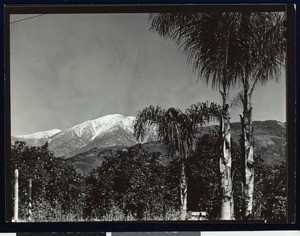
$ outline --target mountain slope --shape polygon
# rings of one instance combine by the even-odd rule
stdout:
[[[92,148],[97,147],[124,146],[131,146],[137,143],[137,142],[133,134],[133,128],[135,117],[131,116],[123,116],[118,114],[114,114],[98,118],[98,119],[86,121],[70,128],[64,131],[55,132],[42,135],[42,132],[29,135],[12,137],[12,142],[17,140],[24,141],[31,146],[41,146],[47,141],[49,144],[49,149],[54,152],[54,155],[58,157],[63,157],[67,158],[75,155],[79,153],[87,151]],[[150,140],[155,140],[156,131],[153,128],[149,133],[145,140],[146,142]]]
[[[36,132],[32,134],[24,135],[20,135],[12,137],[11,138],[11,142],[13,143],[16,141],[24,141],[30,146],[41,146],[51,137],[63,131],[59,130],[60,129],[51,129],[53,130],[46,131],[42,131]]]
[[[24,141],[30,146],[42,146],[47,140],[50,150],[54,152],[55,156],[69,158],[77,157],[77,164],[89,170],[100,163],[101,155],[96,158],[94,157],[104,150],[119,147],[127,147],[138,143],[133,134],[133,128],[135,117],[131,116],[123,116],[118,114],[114,114],[83,122],[64,131],[59,130],[43,131],[28,135],[22,135],[10,138],[13,144],[15,140]],[[284,123],[273,121],[254,121],[253,124],[254,129],[255,153],[262,155],[267,165],[280,162],[285,155],[286,133],[286,128]],[[163,152],[163,147],[160,142],[155,142],[157,139],[157,132],[155,127],[150,129],[143,142],[147,149]],[[241,129],[240,123],[232,123],[231,128],[232,138],[238,141],[240,137]],[[199,129],[199,135],[207,132],[211,129],[218,128],[218,126],[207,126]],[[89,163],[91,159],[95,160]]]
[[[253,124],[254,148],[255,154],[261,155],[267,165],[272,165],[272,164],[281,162],[285,155],[286,135],[286,124],[284,123],[273,120],[268,120],[266,121],[254,121]],[[240,139],[241,129],[241,125],[239,122],[231,123],[231,132],[232,138],[238,142]],[[202,127],[201,130],[202,132],[206,133],[213,128],[217,128],[217,126],[211,126],[207,127]]]
[[[136,143],[136,141],[133,136],[133,126],[135,117],[131,116],[126,117],[118,114],[113,115],[109,115],[93,120],[84,122],[80,124],[70,128],[56,135],[49,139],[49,148],[53,151],[56,156],[62,156],[69,157],[88,150],[94,147],[105,147],[121,145],[122,146],[130,146]]]
[[[271,165],[282,162],[285,157],[285,144],[286,140],[285,131],[285,124],[275,121],[256,121],[254,122],[255,154],[260,154],[262,159],[263,158],[266,165]],[[101,165],[103,158],[111,156],[115,154],[118,147],[114,146],[105,148],[101,147],[95,147],[91,149],[76,155],[68,159],[76,168],[81,174],[87,175],[92,169],[97,167]],[[161,152],[164,160],[168,158],[163,145],[161,141],[150,141],[142,144],[144,149],[150,152]],[[241,126],[240,123],[233,123],[231,127],[232,136],[235,141],[238,142],[240,133]],[[217,128],[217,126],[209,126],[203,127],[199,130],[199,136],[209,132],[209,130]],[[118,148],[123,148],[121,146]]]

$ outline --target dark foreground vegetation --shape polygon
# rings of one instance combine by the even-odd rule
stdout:
[[[41,147],[29,147],[23,142],[16,142],[11,149],[12,164],[11,175],[16,167],[19,171],[19,190],[20,204],[19,217],[26,222],[28,211],[28,179],[32,179],[33,183],[32,196],[32,221],[87,221],[99,220],[112,221],[135,220],[178,220],[180,203],[179,191],[180,163],[176,158],[166,160],[164,156],[158,152],[151,153],[145,150],[141,144],[126,148],[119,149],[112,157],[105,158],[101,166],[95,169],[86,177],[81,176],[72,165],[64,159],[55,157],[48,149],[47,143]],[[187,162],[188,196],[188,211],[205,211],[208,215],[207,220],[218,220],[220,216],[221,189],[219,177],[219,158],[221,154],[219,135],[215,132],[211,132],[198,138],[194,151],[189,157]],[[286,221],[287,185],[286,162],[271,166],[264,165],[262,157],[256,156],[255,167],[255,187],[253,220]],[[239,145],[234,141],[232,147],[233,166],[234,210],[236,219],[242,219],[242,208],[243,200],[242,185],[243,171]]]

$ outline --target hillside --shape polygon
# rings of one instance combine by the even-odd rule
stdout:
[[[41,131],[33,134],[11,137],[11,142],[20,141],[25,141],[30,146],[40,146],[47,142],[51,151],[58,157],[63,157],[72,163],[80,173],[85,174],[89,173],[92,169],[100,165],[105,157],[108,157],[114,154],[118,148],[124,148],[134,145],[138,143],[133,134],[133,128],[135,117],[131,116],[124,116],[117,114],[104,116],[94,120],[89,120],[63,131],[56,129],[48,131]],[[282,161],[285,155],[284,150],[286,142],[286,127],[285,123],[270,120],[268,121],[253,121],[255,147],[255,153],[261,155],[267,165],[271,165]],[[155,128],[151,128],[145,138],[143,143],[143,147],[150,152],[161,152],[164,157],[163,159],[167,160],[164,148],[161,142],[157,141],[157,133]],[[241,123],[232,123],[231,128],[232,138],[239,142],[241,130]],[[217,129],[218,125],[200,127],[198,137],[212,129]]]
[[[285,152],[284,148],[286,144],[286,123],[284,123],[272,120],[266,121],[253,121],[254,149],[256,154],[260,154],[264,159],[266,164],[270,164],[277,163],[281,162]],[[241,125],[239,122],[231,123],[231,132],[233,140],[239,141],[241,132]],[[210,126],[201,128],[201,132],[207,133],[209,129],[214,129],[218,126]]]
[[[285,156],[284,151],[284,147],[286,142],[285,129],[285,124],[275,121],[255,121],[253,124],[254,128],[255,146],[255,153],[260,155],[264,160],[266,165],[272,165],[276,163],[280,163]],[[89,173],[93,168],[100,166],[104,158],[114,155],[118,148],[125,148],[125,146],[113,146],[105,148],[101,147],[95,147],[89,150],[82,153],[76,155],[68,159],[76,168],[79,172],[85,175]],[[150,141],[152,142],[143,143],[142,145],[144,149],[150,152],[161,152],[163,157],[163,161],[168,161],[168,158],[164,149],[162,142],[158,141]],[[233,123],[231,127],[232,134],[232,138],[237,141],[239,140],[240,131],[241,127],[240,123]],[[203,127],[199,130],[199,135],[209,132],[209,130],[218,128],[216,126],[209,126]]]
[[[113,114],[98,118],[94,120],[89,120],[77,125],[63,131],[59,130],[54,130],[57,132],[49,131],[43,131],[33,134],[11,137],[11,142],[20,141],[25,141],[30,146],[40,146],[47,142],[48,142],[50,150],[58,157],[68,158],[87,151],[95,147],[127,146],[131,146],[138,143],[133,134],[133,128],[135,117],[131,116],[125,116],[118,114]],[[154,129],[150,129],[149,133],[145,136],[144,142],[156,139],[156,133]]]

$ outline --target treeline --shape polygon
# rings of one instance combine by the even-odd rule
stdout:
[[[27,187],[28,179],[32,179],[33,183],[32,196],[32,217],[34,221],[58,221],[103,220],[109,221],[120,220],[178,220],[180,201],[179,187],[180,173],[180,161],[176,157],[167,162],[160,152],[151,153],[145,150],[141,144],[127,148],[119,149],[114,156],[105,158],[101,166],[95,169],[86,177],[81,176],[70,163],[63,159],[54,157],[47,144],[41,147],[29,147],[23,142],[16,142],[11,148],[12,165],[11,174],[12,180],[14,168],[19,170],[19,184],[20,210],[19,215],[21,219],[26,220],[28,212],[28,191]],[[219,160],[221,153],[219,135],[213,131],[197,139],[195,148],[188,158],[186,168],[188,183],[188,211],[207,211],[208,220],[218,220],[220,216],[221,190],[219,171]],[[286,220],[287,188],[286,163],[269,167],[265,166],[262,158],[256,157],[254,209],[253,220]],[[241,156],[238,143],[233,142],[232,146],[234,190],[234,209],[236,219],[242,219],[243,190],[242,183],[243,176]]]

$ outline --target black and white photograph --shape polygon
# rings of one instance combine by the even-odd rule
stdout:
[[[295,157],[288,157],[288,79],[294,80],[293,76],[288,76],[287,10],[281,6],[267,10],[221,8],[189,5],[190,7],[137,9],[122,11],[122,8],[96,7],[92,11],[70,11],[65,7],[56,12],[44,6],[40,12],[17,7],[8,14],[8,70],[5,78],[9,107],[6,124],[6,135],[9,140],[6,146],[6,220],[12,223],[35,222],[192,222],[198,224],[209,222],[235,222],[288,223],[295,212],[290,212],[289,201],[295,194],[290,188],[289,179],[288,166]]]

